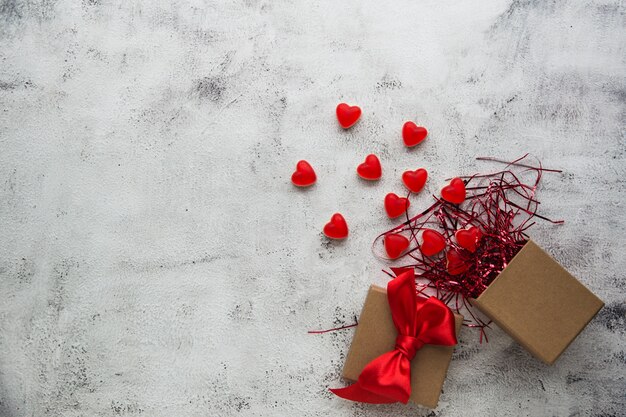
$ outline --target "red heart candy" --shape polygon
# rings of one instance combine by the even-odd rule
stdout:
[[[457,230],[455,233],[455,237],[458,244],[465,249],[473,253],[476,251],[478,242],[482,236],[481,230],[477,227],[473,226],[469,228]]]
[[[388,193],[385,197],[384,203],[386,212],[389,218],[394,218],[399,216],[403,214],[407,210],[410,205],[410,201],[406,198],[400,197],[393,193]]]
[[[350,106],[345,103],[341,103],[336,107],[336,112],[337,118],[341,126],[345,129],[352,127],[359,119],[361,115],[361,109],[357,106]]]
[[[408,239],[404,236],[400,234],[387,234],[384,238],[384,243],[385,249],[388,255],[391,259],[395,259],[399,257],[408,247],[410,243]]]
[[[453,178],[450,183],[450,184],[442,188],[441,193],[442,198],[447,201],[454,204],[458,204],[462,203],[465,199],[466,195],[466,191],[465,184],[460,178]]]
[[[304,187],[309,186],[315,183],[316,179],[316,175],[311,165],[305,160],[302,160],[297,163],[296,170],[292,175],[291,179],[293,184],[300,187]]]
[[[361,163],[357,168],[357,172],[360,177],[366,180],[378,180],[382,175],[382,168],[379,160],[377,156],[372,153],[365,158],[365,162]]]
[[[411,121],[407,121],[403,126],[402,135],[404,142],[407,147],[412,147],[417,145],[423,141],[427,137],[428,133],[427,129],[423,127],[417,125]]]
[[[450,275],[457,275],[461,274],[469,269],[469,265],[464,260],[462,255],[457,249],[452,248],[446,253],[447,265],[447,270]]]
[[[346,222],[343,216],[339,213],[335,213],[331,218],[330,222],[325,225],[323,229],[323,233],[329,238],[334,239],[345,239],[348,235],[348,227]]]
[[[415,193],[420,192],[423,188],[428,178],[428,174],[426,170],[422,168],[412,171],[405,171],[402,175],[402,179],[406,187],[411,191]]]
[[[422,235],[423,242],[420,247],[421,252],[426,256],[432,256],[439,253],[446,247],[446,243],[445,239],[443,235],[437,231],[432,229],[424,228]]]

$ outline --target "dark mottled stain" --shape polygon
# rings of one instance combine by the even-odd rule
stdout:
[[[77,62],[77,56],[76,51],[77,45],[72,43],[70,47],[66,50],[65,57],[63,67],[65,68],[61,77],[64,82],[72,79],[79,69]],[[74,28],[67,31],[73,36],[75,36],[77,32]]]
[[[28,18],[32,18],[40,21],[53,19],[57,0],[47,0],[35,2],[12,0],[0,0],[0,21],[4,21],[7,23],[17,23]],[[0,32],[7,27],[0,24]]]
[[[337,247],[341,247],[345,245],[345,239],[339,240],[327,238],[321,231],[319,234],[321,246],[320,250],[318,251],[318,255],[320,259],[324,259],[328,257],[332,258]]]
[[[590,266],[589,248],[594,248],[598,246],[599,239],[591,236],[581,236],[569,245],[563,245],[563,247],[555,248],[553,250],[554,257],[563,261],[568,270],[579,270]]]
[[[596,9],[598,15],[602,17],[609,17],[622,16],[622,17],[626,16],[626,12],[621,3],[616,1],[614,4],[602,4],[594,5]]]
[[[85,56],[91,59],[103,62],[108,62],[108,58],[104,52],[98,49],[94,48],[90,48],[86,51]]]
[[[525,20],[533,9],[538,9],[544,13],[548,14],[557,12],[559,9],[559,2],[556,0],[545,0],[541,1],[533,0],[515,0],[510,3],[508,8],[498,17],[492,27],[492,29],[501,28],[505,29],[509,27],[511,22],[516,22],[522,27]]]
[[[23,15],[20,4],[19,6],[17,0],[2,0],[0,3],[0,19],[4,20],[8,22],[19,20],[23,17]]]
[[[248,300],[248,301],[240,304],[236,304],[234,308],[227,315],[236,322],[249,321],[253,320],[253,307],[252,302]]]
[[[374,144],[379,157],[393,159],[393,153],[391,150],[388,142],[380,141],[374,141],[373,145]],[[419,148],[418,147],[418,146],[415,147],[411,149]]]
[[[626,104],[626,88],[616,88],[611,91],[611,92],[617,99],[620,102],[624,104]]]
[[[205,77],[195,81],[194,86],[194,90],[199,98],[203,99],[207,99],[213,102],[220,102],[226,90],[225,81],[219,77]]]
[[[575,105],[571,105],[560,103],[553,103],[549,104],[540,104],[534,107],[539,120],[555,120],[560,119],[569,123],[572,123],[581,117],[581,112],[579,108],[575,107]]]
[[[459,345],[453,352],[453,360],[468,360],[474,357],[474,355],[481,351],[479,347],[471,347],[466,345],[461,341]]]
[[[88,374],[85,357],[87,353],[86,349],[84,347],[77,345],[70,345],[63,351],[64,360],[63,367],[60,376],[62,383],[59,387],[60,391],[64,394],[73,395],[76,391],[85,389],[89,391],[90,385],[90,381]]]
[[[16,87],[17,89],[17,84],[8,82],[0,81],[0,90],[14,90]]]
[[[584,380],[584,378],[579,375],[571,373],[568,373],[567,377],[566,378],[566,384],[569,385],[579,382]]]
[[[379,91],[386,90],[392,90],[401,89],[402,87],[402,82],[399,80],[390,77],[386,75],[386,76],[381,79],[376,85],[376,89]]]
[[[614,353],[613,352],[613,357],[615,361],[620,363],[622,364],[626,364],[626,352],[622,351]]]
[[[184,35],[186,35],[194,40],[203,44],[209,44],[215,41],[220,35],[216,32],[211,30],[206,30],[198,29],[196,30],[192,30],[183,32]]]
[[[136,414],[140,414],[144,412],[144,411],[141,407],[134,403],[130,403],[117,401],[112,401],[110,407],[114,414],[117,415]]]
[[[0,275],[5,275],[9,278],[14,279],[21,284],[30,284],[32,281],[36,271],[36,267],[33,261],[29,259],[25,258],[20,259],[15,261],[8,262],[8,263],[0,267]]]
[[[510,26],[510,22],[516,21],[522,18],[525,19],[528,13],[529,9],[533,2],[530,0],[514,0],[504,12],[499,16],[491,27],[491,30],[494,31],[500,28],[506,29]]]
[[[609,278],[611,282],[615,288],[623,292],[626,292],[626,280],[623,278],[616,275],[614,275]]]
[[[240,413],[251,408],[252,397],[232,392],[232,390],[224,390],[229,386],[228,379],[229,366],[225,363],[221,363],[222,369],[212,375],[207,382],[207,388],[205,393],[193,395],[189,399],[189,404],[198,404],[210,406],[211,411],[210,415],[214,415],[218,416],[225,415],[230,415],[234,412]],[[275,376],[270,375],[267,380],[275,380]],[[285,373],[282,373],[283,377]]]
[[[516,95],[511,96],[505,100],[499,103],[495,104],[489,101],[482,99],[478,102],[486,108],[490,108],[493,112],[492,115],[495,119],[502,120],[507,120],[511,113],[508,107],[510,103],[511,103],[518,99],[518,94],[514,94]]]
[[[535,364],[540,367],[540,361],[528,361],[531,357],[530,353],[525,350],[522,346],[515,342],[513,342],[502,351],[502,357],[507,358],[507,362],[513,364],[526,364],[526,368],[530,368],[530,364]]]
[[[79,263],[71,259],[66,259],[55,265],[52,272],[52,285],[48,301],[48,305],[55,313],[57,317],[64,308],[64,301],[66,294],[66,286],[70,275],[74,269],[79,267]]]
[[[180,318],[186,318],[191,317],[194,313],[196,309],[195,306],[193,306],[188,304],[184,304],[176,311],[176,316]]]
[[[545,391],[546,391],[543,381],[540,378],[538,381],[542,390]]]
[[[17,169],[14,168],[9,175],[7,175],[4,188],[6,192],[7,201],[14,201],[15,199],[17,184]]]
[[[12,410],[10,408],[9,410],[9,405],[2,399],[3,397],[3,393],[1,389],[1,384],[0,387],[0,416],[7,417],[13,417],[18,415],[14,414]]]
[[[620,331],[626,331],[626,303],[614,303],[607,305],[602,309],[601,309],[596,319],[600,323],[606,327],[609,330],[613,332]]]
[[[274,146],[275,150],[281,150],[282,146],[280,138],[280,128],[282,124],[281,121],[285,113],[287,106],[287,99],[281,91],[275,91],[274,94],[277,98],[270,104],[269,109],[269,115],[270,119],[274,121]]]
[[[589,94],[592,93],[593,84],[590,84],[588,80],[575,73],[565,73],[549,77],[542,78],[538,86],[537,96],[532,107],[535,117],[541,120],[559,120],[565,123],[572,124],[576,122],[587,114],[589,110],[583,105],[588,99]],[[558,101],[553,93],[555,90],[560,92]]]
[[[475,75],[472,75],[467,78],[466,81],[467,84],[474,85],[478,83],[484,76],[484,71],[483,73]]]
[[[34,262],[25,258],[22,258],[19,264],[16,276],[19,282],[22,283],[27,284],[32,282],[32,278],[35,273],[35,267]]]

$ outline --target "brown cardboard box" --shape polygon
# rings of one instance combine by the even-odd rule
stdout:
[[[532,241],[528,242],[484,292],[474,301],[475,305],[513,338],[536,357],[549,365],[553,363],[604,305],[604,303],[564,269],[551,257]]]
[[[377,357],[394,349],[397,332],[392,319],[387,297],[386,290],[375,286],[371,286],[367,296],[343,370],[343,377],[352,381],[356,381],[363,368],[371,361]],[[446,346],[424,345],[416,354],[411,363],[411,392],[410,401],[431,408],[436,408],[451,358],[454,346]],[[463,316],[455,314],[457,336],[463,320]]]

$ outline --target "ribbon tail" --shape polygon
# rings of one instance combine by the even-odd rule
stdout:
[[[374,393],[365,389],[364,389],[358,382],[344,388],[334,389],[330,389],[331,392],[340,397],[348,400],[375,404],[396,403],[396,400]]]
[[[372,361],[363,369],[356,382],[346,388],[331,390],[335,394],[343,398],[355,401],[378,404],[398,402],[407,403],[409,399],[411,390],[410,381],[410,361],[397,350],[393,350],[382,355]]]

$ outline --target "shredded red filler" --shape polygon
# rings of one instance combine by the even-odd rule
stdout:
[[[464,181],[467,192],[465,201],[460,204],[452,204],[434,195],[435,203],[419,214],[411,217],[406,213],[406,221],[377,237],[373,246],[381,245],[385,235],[391,233],[403,233],[411,242],[409,249],[398,260],[407,262],[403,266],[390,268],[393,273],[383,271],[393,277],[400,269],[415,268],[418,291],[435,295],[458,312],[462,309],[469,312],[473,319],[465,325],[481,328],[481,341],[483,328],[489,325],[473,314],[470,300],[479,296],[506,266],[529,238],[526,232],[539,219],[560,225],[564,220],[551,220],[537,213],[539,203],[535,197],[538,185],[544,172],[562,172],[558,170],[543,168],[539,161],[537,167],[527,163],[528,153],[522,157],[511,162],[488,157],[480,157],[476,160],[506,163],[505,169],[497,172],[460,177]],[[420,235],[423,228],[438,230],[446,239],[446,249],[440,253],[431,257],[423,255],[420,249]],[[478,227],[481,235],[473,253],[459,245],[455,238],[455,231],[472,227]],[[451,270],[446,254],[452,251],[455,262],[460,263],[462,272]]]

